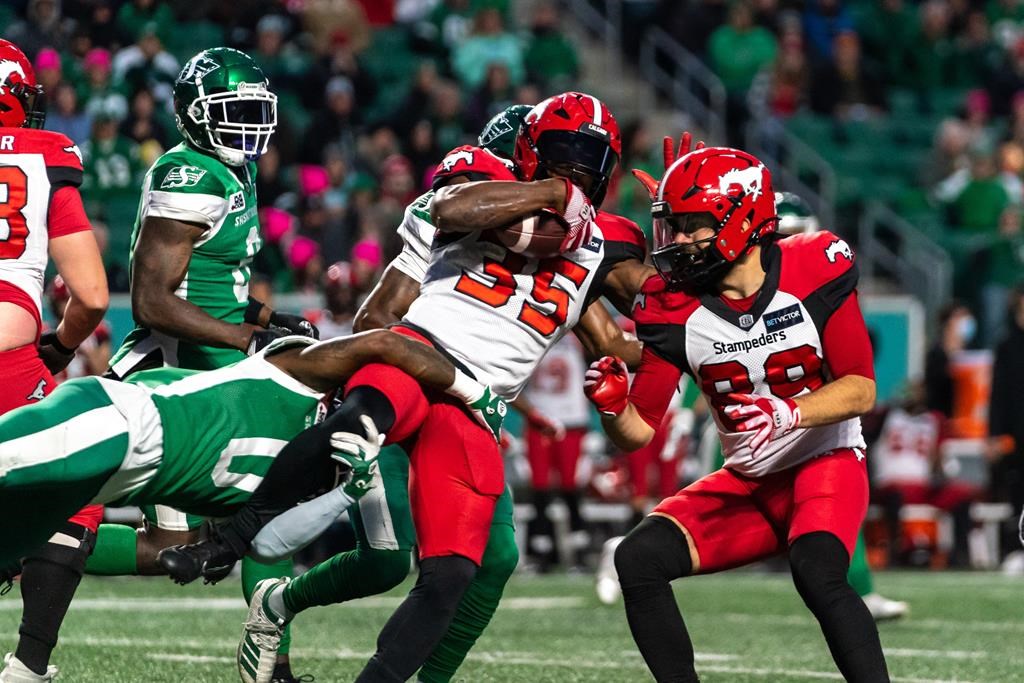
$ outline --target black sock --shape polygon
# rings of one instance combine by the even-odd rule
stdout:
[[[32,671],[41,675],[46,672],[52,650],[56,646],[59,630],[84,572],[85,563],[95,544],[95,533],[81,526],[67,521],[58,532],[79,543],[76,547],[59,543],[48,542],[36,552],[24,558],[20,583],[23,602],[22,621],[19,630],[20,636],[15,656]]]
[[[566,489],[561,491],[561,496],[568,510],[570,531],[577,531],[585,530],[585,524],[580,511],[581,499],[581,495],[579,491],[574,489]]]
[[[356,683],[376,683],[408,680],[419,670],[446,632],[464,593],[479,569],[471,560],[460,556],[429,557],[421,562],[419,575],[416,585],[385,625],[378,638],[376,652],[357,679]]]
[[[790,547],[789,558],[795,585],[805,603],[818,620],[834,660],[845,679],[853,683],[882,683],[890,681],[875,622],[864,603],[847,581],[849,558],[846,549],[836,536],[827,532],[814,532],[799,537]]]
[[[280,451],[261,483],[242,509],[217,530],[220,538],[240,556],[244,554],[252,540],[269,521],[304,499],[318,494],[333,484],[338,465],[331,457],[330,437],[333,432],[344,431],[363,433],[360,417],[364,415],[371,417],[380,433],[386,433],[395,423],[395,412],[390,402],[382,392],[370,386],[359,386],[352,390],[339,407],[320,424],[309,428],[299,434]]]
[[[658,683],[690,683],[698,680],[694,665],[694,650],[670,584],[673,579],[689,575],[692,571],[692,562],[686,538],[672,522],[664,518],[655,516],[646,518],[624,538],[616,550],[615,561],[623,594],[627,617],[633,637],[648,667]]]

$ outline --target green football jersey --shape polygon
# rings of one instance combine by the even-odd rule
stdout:
[[[159,369],[135,374],[131,382],[149,387],[162,431],[162,452],[156,472],[145,485],[110,503],[114,506],[154,504],[164,504],[189,513],[211,517],[225,517],[243,505],[262,480],[277,454],[291,439],[324,416],[323,396],[266,361],[265,352],[223,368],[207,372],[192,372],[175,369]],[[287,338],[269,346],[268,352],[296,345],[312,344],[313,340]]]
[[[213,157],[181,143],[161,156],[146,174],[131,242],[132,260],[141,225],[146,217],[161,217],[202,225],[207,229],[195,246],[186,274],[176,292],[177,296],[194,304],[213,317],[234,324],[242,323],[247,305],[251,263],[262,243],[257,212],[254,162],[234,170]],[[218,368],[245,358],[240,350],[204,346],[173,338],[138,325],[127,337],[110,363],[116,375],[123,377],[145,361],[144,367],[156,364],[203,370]]]

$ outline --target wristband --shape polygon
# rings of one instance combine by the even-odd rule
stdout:
[[[50,346],[63,355],[74,355],[78,347],[70,348],[61,343],[55,330],[52,334],[46,336],[45,340],[45,344]]]
[[[476,380],[457,368],[455,370],[455,379],[445,392],[455,397],[467,404],[471,404],[480,399],[485,394],[485,387]]]
[[[251,297],[249,297],[243,318],[244,322],[250,324],[259,326],[259,315],[264,305],[262,302]]]

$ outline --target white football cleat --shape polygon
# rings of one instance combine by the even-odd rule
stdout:
[[[279,646],[286,620],[273,614],[266,602],[273,591],[283,587],[291,580],[287,578],[270,578],[258,582],[249,604],[249,609],[242,636],[236,654],[236,660],[240,677],[243,683],[271,683],[273,675]]]
[[[58,675],[58,667],[49,665],[45,674],[37,674],[30,669],[11,653],[7,653],[4,658],[4,667],[0,674],[0,683],[30,683],[49,682],[54,680]]]
[[[596,583],[595,588],[599,601],[606,605],[615,604],[621,596],[621,590],[616,569],[614,563],[614,555],[617,548],[624,538],[623,536],[609,538],[603,545],[596,574]]]
[[[877,593],[871,593],[862,597],[864,602],[875,621],[882,621],[898,619],[908,615],[910,608],[907,602],[891,600]]]

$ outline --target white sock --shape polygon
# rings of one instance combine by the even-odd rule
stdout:
[[[275,616],[282,618],[286,620],[290,620],[294,617],[294,613],[289,610],[286,606],[283,599],[284,586],[279,586],[272,589],[266,600],[268,606]]]

